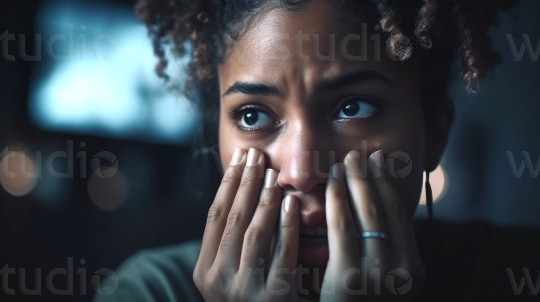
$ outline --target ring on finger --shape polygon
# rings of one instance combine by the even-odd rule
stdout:
[[[383,232],[371,231],[367,231],[357,234],[357,238],[360,239],[375,238],[379,238],[387,241],[390,242],[390,240],[387,234]]]

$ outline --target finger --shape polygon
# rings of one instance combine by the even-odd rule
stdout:
[[[329,259],[329,266],[339,263],[349,265],[356,264],[355,261],[347,261],[359,258],[359,248],[357,238],[357,228],[351,211],[351,207],[348,199],[345,181],[345,167],[341,162],[332,166],[329,176],[325,194],[326,204],[326,217],[328,229]]]
[[[400,251],[395,255],[407,256],[412,248],[416,248],[416,243],[412,221],[386,169],[383,150],[379,150],[370,156],[370,166],[374,175],[380,175],[380,177],[374,177],[374,183],[384,214],[387,219],[387,225],[393,251]]]
[[[359,233],[366,232],[382,232],[387,234],[386,224],[384,214],[374,187],[371,181],[366,177],[368,168],[365,163],[362,168],[360,158],[360,154],[356,151],[351,151],[346,157],[344,161],[346,169],[346,178],[347,186],[352,205],[353,211],[359,226]],[[378,238],[360,238],[365,255],[369,260],[382,259],[386,259],[389,255],[390,247],[386,240]]]
[[[231,162],[224,175],[212,205],[209,209],[206,225],[202,241],[201,250],[197,263],[197,267],[202,269],[205,274],[212,265],[216,256],[226,223],[228,215],[238,189],[246,162],[246,151],[237,148],[233,154]]]
[[[258,150],[251,148],[248,154],[246,164],[239,187],[228,215],[226,224],[215,261],[218,263],[224,263],[229,268],[238,269],[240,260],[244,236],[247,228],[253,217],[254,212],[260,196],[263,181],[264,161],[264,155]]]
[[[268,276],[267,290],[269,294],[296,295],[296,283],[295,276],[292,272],[296,269],[297,263],[299,240],[299,227],[300,221],[299,206],[298,202],[294,196],[288,195],[283,201],[281,210],[279,231]]]
[[[281,204],[281,189],[277,184],[278,172],[267,168],[264,183],[264,187],[261,193],[259,201],[252,220],[245,233],[242,249],[241,261],[240,265],[239,272],[246,272],[256,267],[269,267],[270,262],[269,259],[272,237],[274,234],[274,228],[280,212]]]

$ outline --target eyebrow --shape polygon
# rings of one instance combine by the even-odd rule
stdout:
[[[382,74],[372,70],[361,70],[322,80],[315,85],[315,92],[320,92],[330,90],[336,90],[373,78],[384,82],[392,86],[394,86],[393,82]],[[231,85],[222,96],[222,98],[230,94],[239,93],[249,95],[272,96],[281,97],[282,94],[278,87],[262,83],[240,82],[235,82],[232,86]]]
[[[280,90],[276,86],[260,83],[241,82],[237,82],[230,86],[227,90],[222,96],[222,98],[230,94],[236,93],[240,93],[250,95],[272,96],[276,96],[278,97],[282,96]]]

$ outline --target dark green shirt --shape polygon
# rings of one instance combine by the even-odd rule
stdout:
[[[455,224],[443,222],[433,222],[432,227],[426,221],[415,221],[417,244],[427,272],[427,280],[414,301],[540,301],[540,230],[520,227],[508,228],[500,228],[484,222],[477,222],[465,224]],[[201,240],[196,240],[177,245],[140,251],[129,259],[117,269],[118,287],[109,295],[96,295],[94,302],[121,301],[131,302],[146,301],[204,301],[193,282],[192,275],[200,250]]]

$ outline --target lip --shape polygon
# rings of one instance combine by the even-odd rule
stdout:
[[[326,228],[318,228],[302,231],[302,227],[300,230],[300,239],[298,249],[298,264],[301,264],[305,267],[311,267],[313,268],[318,267],[320,268],[325,267],[329,259],[329,250],[327,232]],[[302,235],[303,232],[306,235]]]
[[[328,242],[324,243],[300,243],[298,251],[298,263],[308,267],[325,267],[329,259],[329,251]]]

